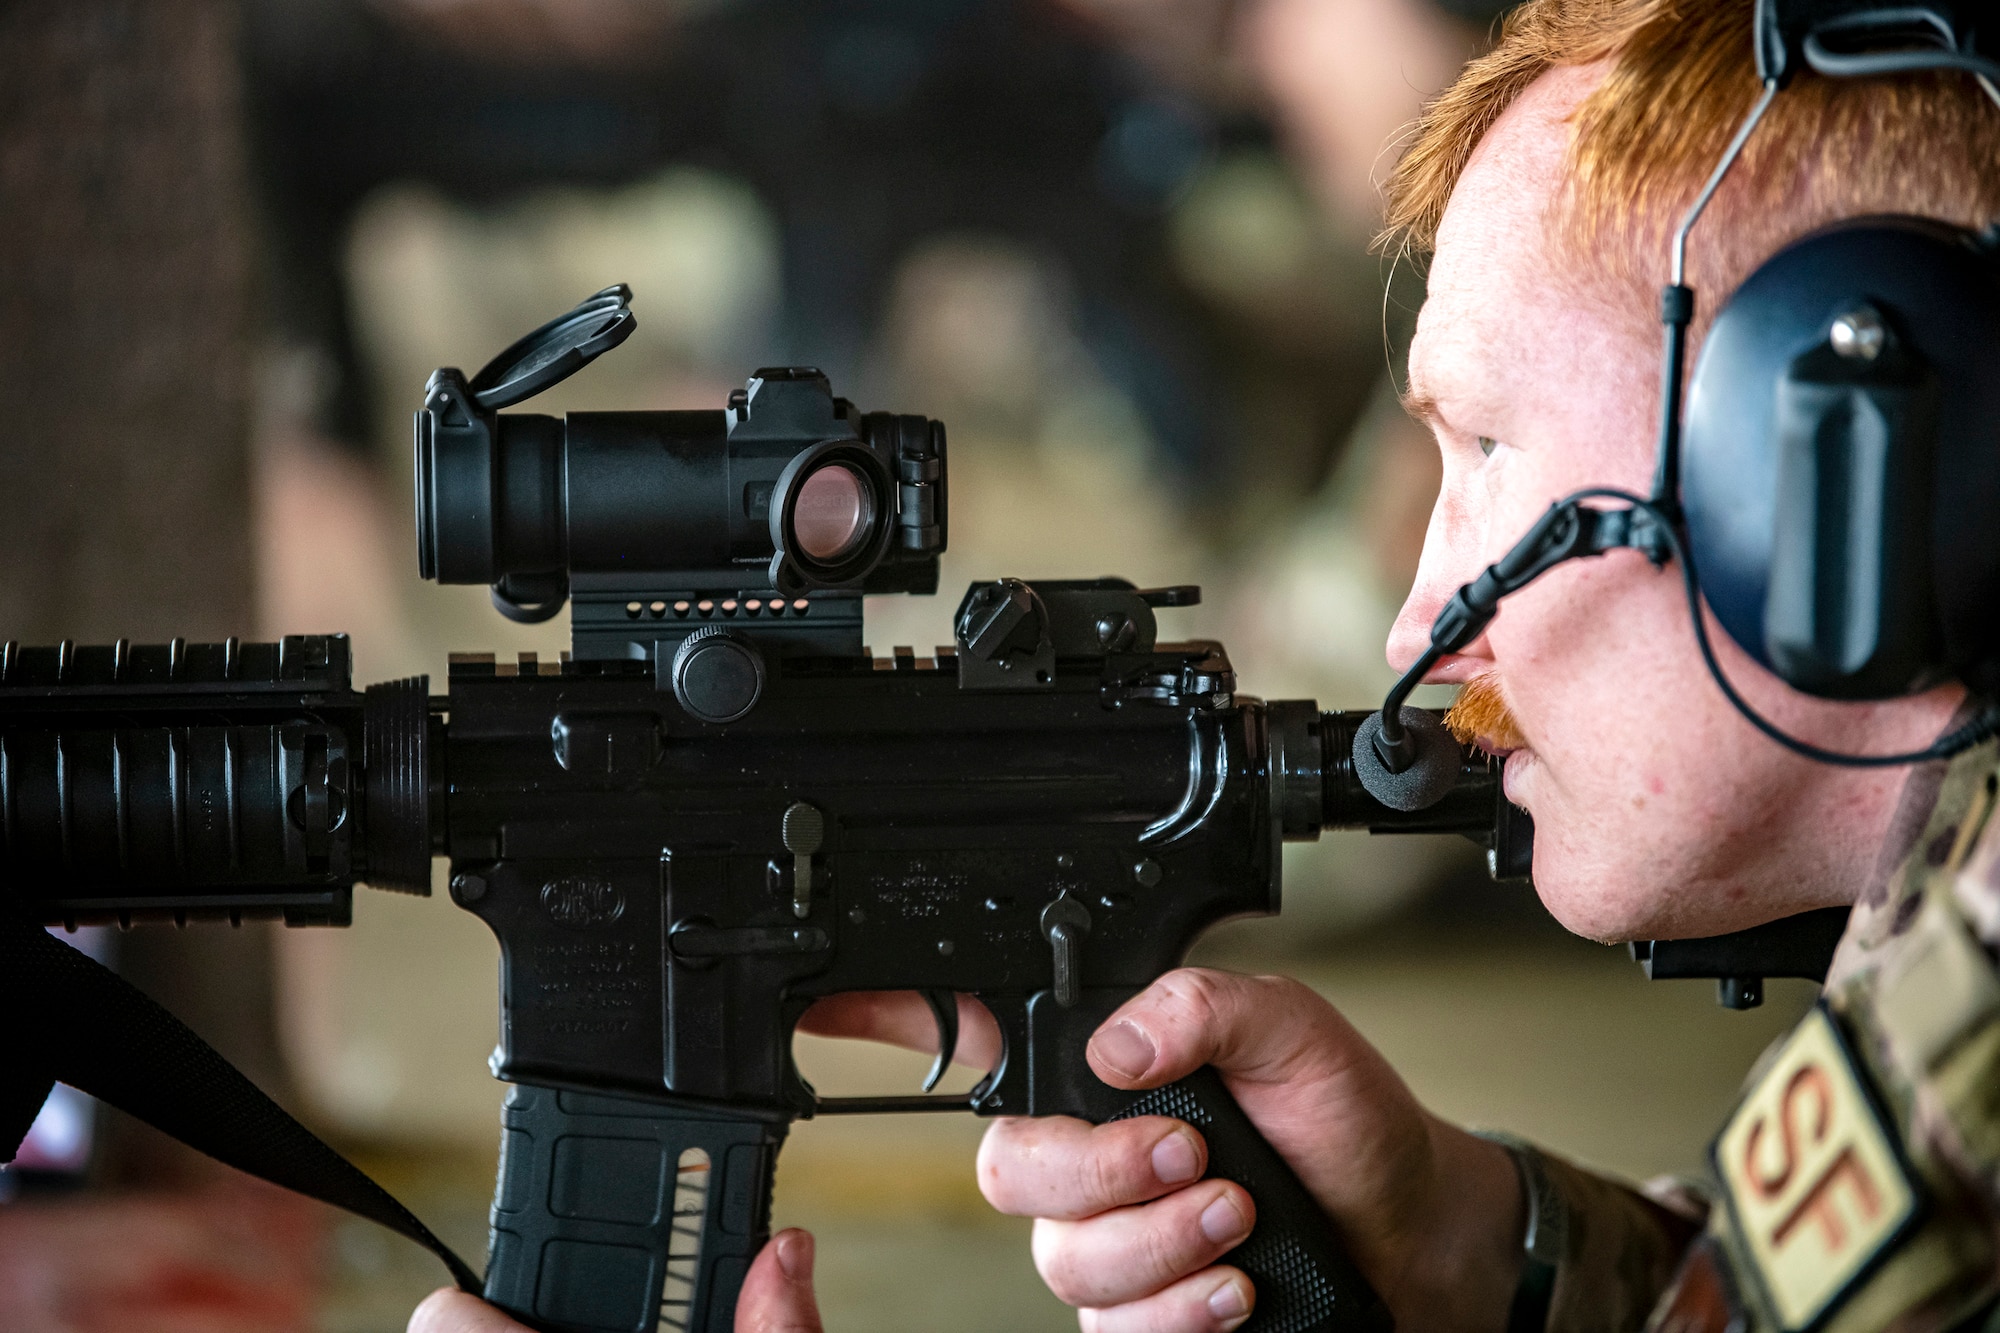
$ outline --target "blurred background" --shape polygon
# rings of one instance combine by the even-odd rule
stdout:
[[[633,286],[640,330],[628,345],[537,402],[537,409],[714,407],[758,365],[817,364],[863,408],[921,412],[949,423],[955,483],[946,593],[975,578],[1101,575],[1205,586],[1200,608],[1170,613],[1167,634],[1222,638],[1248,692],[1364,707],[1389,683],[1382,638],[1412,576],[1437,479],[1433,449],[1397,406],[1398,361],[1423,291],[1420,271],[1370,249],[1382,180],[1417,109],[1488,41],[1505,3],[1468,0],[11,0],[0,16],[0,626],[22,642],[351,633],[358,682],[443,670],[449,650],[561,650],[568,628],[503,622],[479,590],[421,583],[411,556],[409,417],[434,366],[475,367],[517,335],[613,281]],[[1810,998],[1779,983],[1759,1012],[1723,1013],[1705,985],[1649,987],[1622,952],[1567,938],[1522,890],[1491,886],[1470,843],[1340,835],[1286,849],[1284,921],[1225,926],[1196,955],[1220,966],[1291,972],[1330,995],[1437,1109],[1634,1177],[1692,1169],[1751,1058]],[[83,941],[194,1024],[277,1096],[369,1166],[469,1255],[482,1255],[501,1089],[484,1070],[496,1023],[496,949],[481,924],[442,897],[362,896],[352,930],[146,929]],[[250,1184],[75,1096],[57,1096],[0,1195],[0,1324],[12,1330],[397,1330],[441,1272],[390,1234]],[[972,1180],[979,1125],[938,1116],[799,1126],[778,1175],[777,1222],[814,1227],[832,1330],[1026,1330],[1074,1326],[1032,1274],[1024,1225],[989,1214]],[[914,1091],[926,1059],[800,1038],[799,1062],[826,1093]],[[951,597],[871,601],[872,645],[948,643]]]

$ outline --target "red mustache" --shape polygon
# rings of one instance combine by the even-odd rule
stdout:
[[[1445,715],[1444,725],[1461,744],[1473,744],[1490,752],[1502,752],[1522,748],[1527,742],[1515,717],[1507,703],[1496,675],[1490,671],[1467,682]]]

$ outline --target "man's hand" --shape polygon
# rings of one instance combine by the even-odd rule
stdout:
[[[1207,1064],[1216,1066],[1241,1107],[1340,1227],[1342,1242],[1405,1328],[1503,1328],[1521,1259],[1522,1204],[1515,1170],[1505,1151],[1428,1115],[1380,1055],[1317,994],[1291,980],[1186,968],[1164,976],[1101,1025],[1086,1054],[1094,1071],[1111,1086],[1135,1090],[1162,1086]],[[1068,1118],[1000,1119],[989,1130],[979,1155],[978,1180],[988,1200],[1003,1213],[1035,1217],[1034,1258],[1055,1295],[1080,1309],[1086,1333],[1177,1333],[1235,1328],[1255,1305],[1250,1281],[1223,1261],[1254,1225],[1255,1205],[1243,1188],[1204,1178],[1207,1151],[1198,1132],[1175,1120],[1147,1117],[1094,1126]],[[820,1002],[801,1026],[826,1035],[870,1037],[924,1049],[934,1029],[915,995],[847,995]],[[998,1028],[980,1006],[961,1001],[961,1051],[968,1064],[997,1060]]]
[[[1515,1170],[1505,1151],[1428,1115],[1385,1061],[1320,996],[1291,980],[1187,968],[1167,974],[1108,1018],[1086,1052],[1100,1079],[1133,1091],[1165,1085],[1206,1064],[1216,1066],[1241,1107],[1340,1227],[1342,1243],[1406,1329],[1500,1330],[1521,1263],[1522,1202]],[[1206,1146],[1193,1128],[1165,1117],[1143,1117],[1099,1126],[1055,1117],[997,1120],[978,1154],[978,1180],[987,1199],[1002,1212],[1036,1218],[1033,1248],[1038,1269],[1056,1296],[1079,1308],[1085,1333],[1205,1333],[1239,1326],[1254,1308],[1256,1295],[1246,1275],[1222,1262],[1255,1222],[1255,1203],[1228,1181],[1205,1180]],[[811,1287],[812,1241],[804,1231],[786,1231],[763,1249],[749,1270],[737,1308],[736,1333],[821,1333]],[[920,996],[855,992],[821,1001],[804,1019],[802,1030],[934,1049],[935,1028]],[[470,1297],[445,1290],[420,1306],[409,1333],[518,1333],[521,1327]],[[1000,1055],[999,1029],[983,1006],[961,997],[960,1058],[989,1069]]]
[[[811,1283],[814,1260],[813,1237],[803,1230],[791,1229],[778,1233],[757,1255],[746,1275],[739,1299],[734,1324],[735,1333],[823,1333]],[[436,1291],[415,1310],[407,1333],[531,1333],[526,1328],[479,1299],[447,1287]]]

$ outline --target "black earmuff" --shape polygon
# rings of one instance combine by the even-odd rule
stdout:
[[[1725,630],[1746,652],[1796,688],[1825,698],[1874,699],[1905,695],[1956,677],[1990,698],[2000,681],[2000,270],[1988,240],[1937,223],[1895,216],[1845,222],[1797,241],[1758,267],[1717,315],[1689,384],[1682,437],[1681,494],[1688,551],[1704,596]]]

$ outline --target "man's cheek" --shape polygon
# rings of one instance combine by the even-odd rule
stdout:
[[[1652,663],[1638,643],[1647,637],[1641,626],[1621,622],[1621,610],[1630,610],[1625,570],[1572,566],[1556,571],[1509,601],[1495,621],[1489,639],[1507,702],[1534,757],[1533,771],[1524,774],[1524,790],[1542,803],[1564,793],[1584,809],[1605,801],[1637,777],[1635,760],[1649,753],[1664,723],[1653,714],[1671,702],[1648,686]]]
[[[1489,641],[1504,694],[1530,746],[1545,754],[1566,740],[1566,733],[1577,724],[1594,725],[1603,721],[1584,717],[1606,673],[1616,669],[1616,628],[1606,625],[1605,616],[1615,614],[1615,597],[1587,567],[1572,565],[1557,569],[1504,602],[1489,631]]]
[[[1441,485],[1426,533],[1425,559],[1473,571],[1465,576],[1471,578],[1483,564],[1491,522],[1491,505],[1478,480],[1478,473],[1447,456]]]
[[[1576,489],[1573,478],[1556,475],[1548,451],[1502,446],[1478,473],[1478,485],[1467,488],[1478,495],[1478,503],[1486,524],[1489,561],[1512,548],[1552,505]]]

